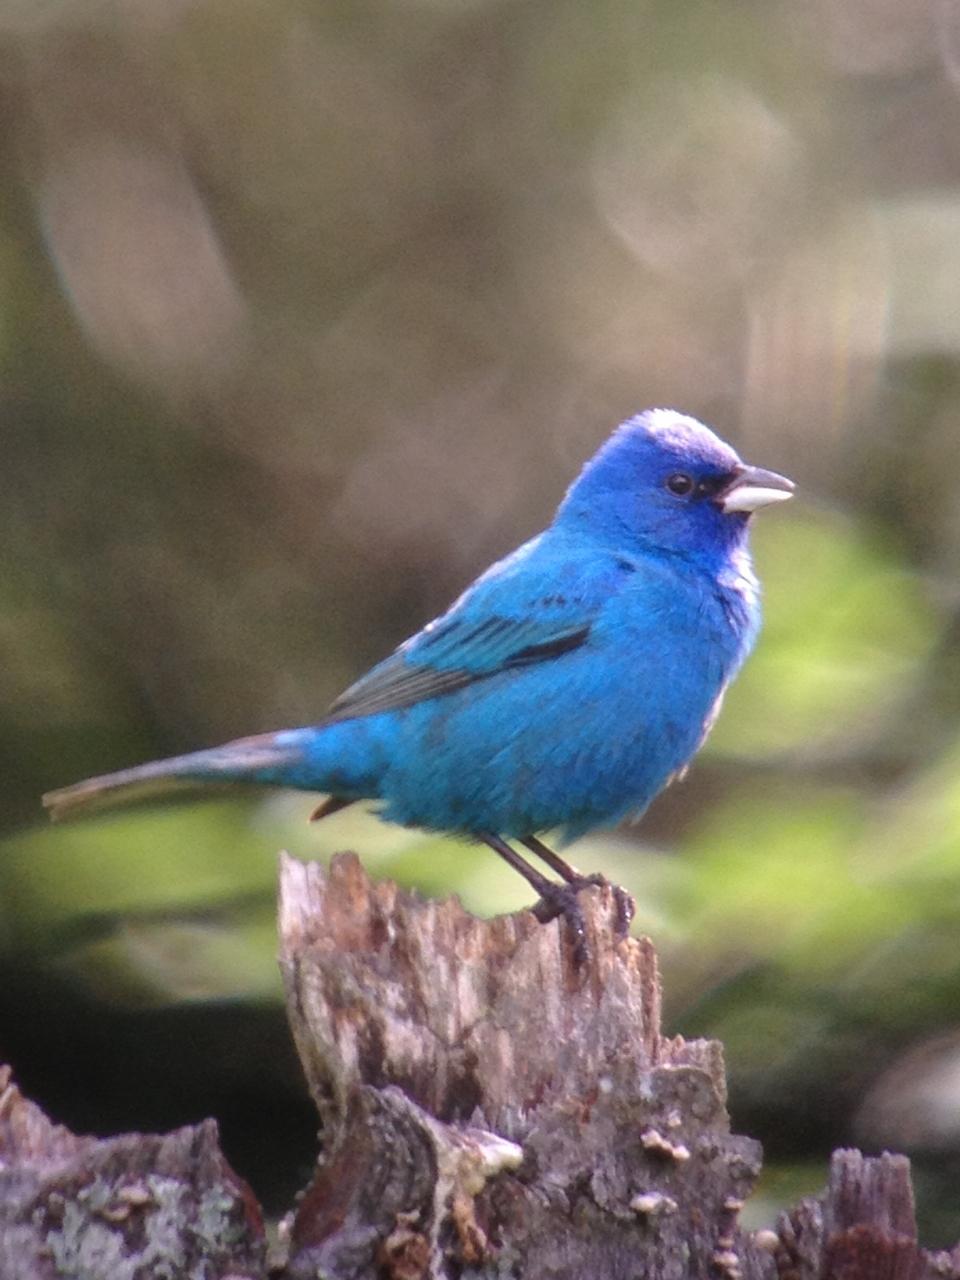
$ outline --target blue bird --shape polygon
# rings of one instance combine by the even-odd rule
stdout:
[[[317,725],[256,736],[88,780],[43,797],[55,819],[102,799],[186,783],[253,783],[327,793],[316,818],[359,800],[376,800],[383,819],[407,826],[461,833],[487,844],[522,874],[540,895],[536,913],[543,920],[563,913],[578,928],[575,892],[586,881],[538,838],[559,827],[566,841],[642,812],[663,787],[680,775],[705,739],[719,711],[724,692],[753,646],[760,623],[759,592],[748,549],[748,522],[755,509],[790,498],[794,485],[782,476],[743,464],[733,449],[697,420],[671,410],[654,408],[625,421],[583,468],[545,531],[484,572],[448,609],[345,691]],[[509,842],[524,846],[560,876],[559,886],[536,870]]]

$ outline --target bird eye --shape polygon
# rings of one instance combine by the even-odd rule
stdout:
[[[674,473],[667,478],[666,486],[670,492],[677,496],[684,496],[690,493],[694,487],[694,482],[692,477],[685,473]]]

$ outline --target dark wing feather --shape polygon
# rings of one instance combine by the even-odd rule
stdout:
[[[443,671],[410,665],[399,650],[359,680],[336,699],[330,708],[324,723],[364,716],[397,709],[462,688],[475,678],[471,673],[463,671]]]
[[[629,580],[635,566],[598,548],[577,546],[565,551],[547,533],[530,542],[486,572],[449,609],[344,692],[332,705],[327,719],[337,721],[405,708],[420,702],[449,694],[500,673],[536,663],[557,661],[587,643],[606,603]]]
[[[351,686],[331,706],[326,723],[407,707],[416,703],[450,693],[502,671],[554,659],[583,645],[589,636],[590,624],[549,618],[520,619],[491,616],[472,627],[465,626],[466,620],[454,616],[434,623]]]

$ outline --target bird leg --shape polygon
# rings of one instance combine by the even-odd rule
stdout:
[[[536,870],[502,838],[493,833],[483,832],[478,836],[528,882],[539,896],[539,900],[530,910],[541,923],[547,923],[560,916],[564,918],[572,936],[575,963],[579,969],[584,966],[588,957],[584,917],[577,898],[577,888],[571,883],[556,884]]]
[[[548,897],[557,886],[534,868],[502,838],[491,832],[480,832],[477,836],[507,862],[509,866],[524,878],[542,898]],[[555,918],[556,912],[547,919]]]
[[[564,883],[556,884],[536,870],[502,838],[493,833],[479,833],[479,837],[527,881],[539,896],[539,900],[530,910],[542,924],[563,916],[572,935],[575,961],[580,968],[587,962],[588,954],[584,916],[577,897],[580,890],[589,886],[608,883],[601,875],[585,876],[575,870],[534,837],[521,842],[560,875]],[[633,899],[620,886],[612,886],[617,908],[617,934],[626,937],[634,909]]]
[[[536,855],[554,871],[568,884],[574,884],[581,886],[588,884],[600,884],[604,882],[602,876],[597,875],[585,876],[554,852],[536,837],[531,836],[524,838],[520,841],[528,850]]]
[[[635,900],[622,886],[611,884],[605,877],[598,873],[583,875],[559,856],[535,836],[521,839],[521,843],[560,876],[562,880],[576,892],[587,886],[609,885],[614,896],[617,912],[617,932],[620,937],[626,937],[636,909]]]

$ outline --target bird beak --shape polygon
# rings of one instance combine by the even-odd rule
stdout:
[[[751,513],[762,507],[787,500],[792,497],[795,487],[792,481],[774,472],[743,465],[734,473],[730,482],[717,496],[716,500],[724,514],[739,513]]]

